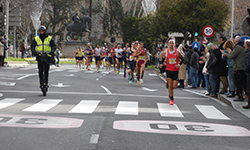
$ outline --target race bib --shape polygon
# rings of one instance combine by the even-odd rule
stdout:
[[[176,58],[172,58],[174,59],[169,59],[169,64],[176,64],[177,62]]]
[[[129,59],[131,61],[133,61],[133,56],[130,56]]]
[[[145,56],[139,56],[140,61],[141,60],[145,60]]]

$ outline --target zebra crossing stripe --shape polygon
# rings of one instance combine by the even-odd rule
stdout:
[[[17,103],[19,103],[19,102],[24,100],[24,98],[6,98],[0,101],[0,109],[2,109],[13,105]]]
[[[158,108],[159,112],[162,117],[175,117],[184,118],[183,114],[181,112],[176,104],[172,105],[171,105],[164,103],[157,103]]]
[[[92,114],[100,102],[100,100],[83,100],[77,104],[74,108],[69,111],[69,113],[81,113],[88,114]]]
[[[232,120],[229,118],[216,108],[214,106],[204,105],[195,105],[198,110],[208,119],[215,119],[228,120]]]
[[[45,99],[41,101],[23,110],[24,111],[39,112],[45,112],[54,107],[63,100],[61,99]]]
[[[138,102],[126,101],[120,101],[118,104],[117,108],[116,109],[115,114],[124,115],[138,115]]]

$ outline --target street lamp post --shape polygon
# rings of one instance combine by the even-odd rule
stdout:
[[[231,39],[233,39],[233,34],[234,20],[234,0],[232,0],[232,12],[231,25]]]

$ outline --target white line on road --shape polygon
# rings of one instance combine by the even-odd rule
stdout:
[[[27,74],[29,75],[25,75],[21,77],[17,78],[17,80],[21,80],[31,76],[39,75],[37,74]]]
[[[81,113],[88,114],[92,114],[93,112],[96,108],[100,102],[100,100],[83,100],[77,104],[74,108],[69,111],[69,113]]]
[[[92,135],[89,142],[91,144],[97,144],[98,143],[99,135],[100,134],[92,134]]]
[[[23,110],[24,111],[40,112],[45,112],[52,108],[62,101],[62,99],[45,99],[41,101]]]
[[[2,95],[4,94],[0,93],[0,97],[4,96]]]
[[[142,87],[142,89],[147,91],[154,92],[159,90],[156,89],[151,89],[144,87]]]
[[[214,106],[204,105],[195,105],[198,110],[208,119],[213,119],[228,120],[232,120],[229,118],[216,108]]]
[[[157,103],[158,108],[161,116],[164,117],[177,117],[184,118],[183,114],[181,112],[176,104],[172,105],[167,104],[163,103]]]
[[[131,97],[137,97],[154,98],[161,98],[166,99],[167,97],[168,96],[151,95],[146,95],[148,94],[143,95],[129,94],[112,93],[112,95],[107,93],[95,93],[79,92],[63,92],[53,91],[49,91],[49,94],[67,95],[95,95],[110,96],[114,96]],[[5,93],[5,92],[8,93],[18,93],[35,94],[41,94],[41,91],[27,91],[11,90],[0,90],[0,92]],[[208,98],[204,98],[190,97],[175,97],[175,99],[180,99],[197,100],[209,100]]]
[[[206,96],[203,94],[193,91],[185,89],[182,91],[190,92],[191,93],[205,97],[208,97]],[[223,106],[228,106],[228,105],[219,100],[218,100],[215,98],[209,97],[211,99],[217,102]]]
[[[138,102],[126,101],[120,101],[118,104],[117,108],[116,109],[115,114],[124,115],[138,115]]]
[[[6,98],[0,101],[0,109],[2,109],[13,105],[19,102],[24,100],[24,98]]]
[[[108,94],[112,94],[107,88],[101,85],[101,86],[107,93]]]

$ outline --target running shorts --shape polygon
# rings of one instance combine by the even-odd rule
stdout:
[[[116,57],[120,63],[124,60],[123,59],[122,57],[120,58],[118,58]]]
[[[100,56],[95,56],[95,62],[98,63],[96,62],[100,61]]]
[[[131,71],[134,71],[136,66],[136,62],[134,61],[129,61],[127,62],[128,68],[129,71],[131,68]]]
[[[139,67],[140,69],[141,65],[142,65],[146,62],[143,60],[139,60],[137,63],[137,67]]]
[[[178,71],[170,71],[166,70],[166,72],[167,78],[171,78],[173,80],[178,80],[176,81],[180,80],[178,78],[178,73],[179,75]]]

